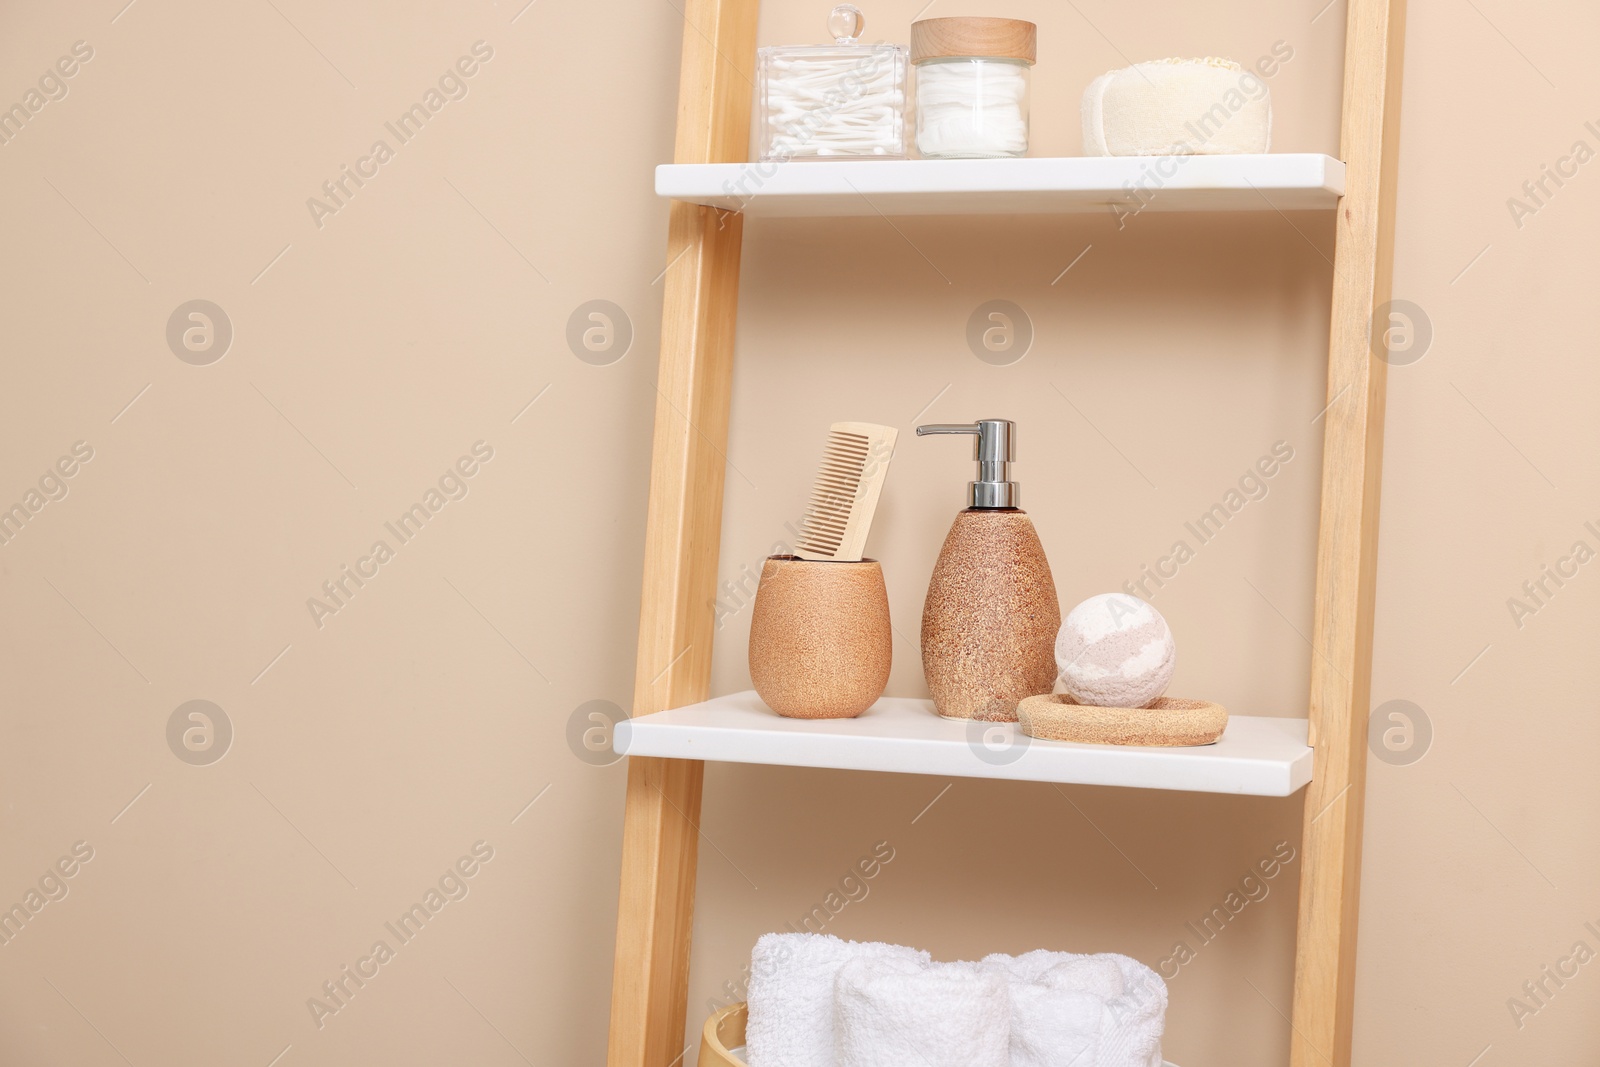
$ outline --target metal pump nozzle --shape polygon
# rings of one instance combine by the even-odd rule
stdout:
[[[1016,425],[1012,420],[987,419],[971,424],[933,424],[916,427],[918,437],[933,434],[967,434],[975,436],[974,457],[979,466],[978,480],[969,483],[969,507],[991,509],[1019,507],[1020,485],[1009,479],[1008,464],[1014,460]]]

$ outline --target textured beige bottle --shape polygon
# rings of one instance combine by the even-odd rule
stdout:
[[[967,509],[957,515],[935,565],[924,607],[921,642],[924,672],[939,715],[950,718],[1016,722],[1016,707],[1021,698],[1051,692],[1055,678],[1054,645],[1061,621],[1059,603],[1047,559],[1030,518],[1020,509]]]

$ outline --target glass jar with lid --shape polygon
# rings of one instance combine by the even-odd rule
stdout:
[[[903,45],[858,43],[866,22],[859,8],[843,3],[832,10],[828,26],[834,45],[764,47],[758,50],[757,81],[757,145],[760,162],[857,157],[899,159],[907,156],[906,99],[907,50]]]
[[[922,20],[912,24],[911,61],[916,71],[916,146],[924,158],[997,158],[1025,156],[1028,150],[1030,69],[1036,58],[1036,24],[1022,20],[986,17],[953,17]]]

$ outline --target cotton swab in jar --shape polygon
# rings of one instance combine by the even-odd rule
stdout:
[[[905,151],[905,49],[895,45],[857,45],[865,21],[858,8],[847,4],[834,8],[828,25],[838,47],[762,49],[759,122],[762,160],[859,155],[903,156]]]

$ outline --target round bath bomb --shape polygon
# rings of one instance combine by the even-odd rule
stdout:
[[[1059,632],[1055,652],[1059,675],[1056,689],[1081,704],[1112,707],[1146,708],[1163,695],[1175,669],[1175,642],[1167,622],[1150,604],[1130,595],[1111,593],[1092,597],[1078,604],[1066,617]]]

